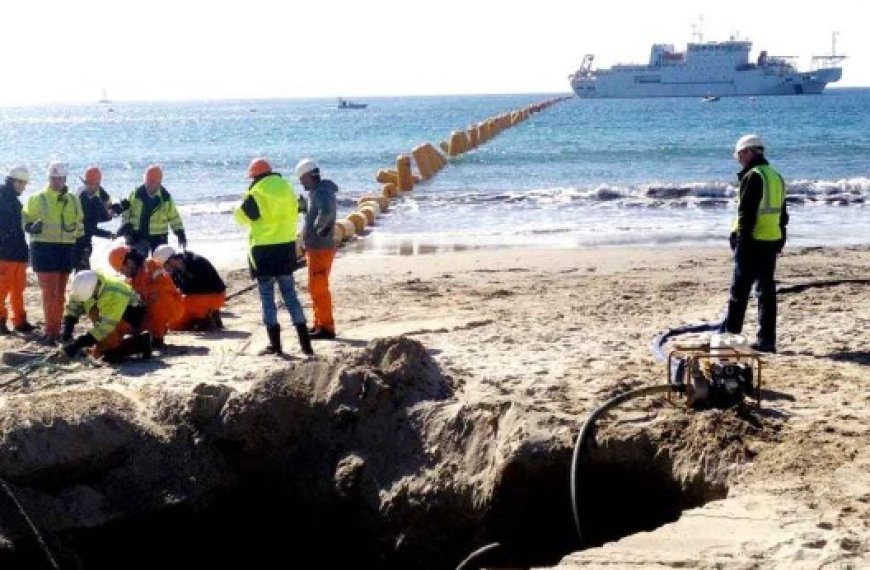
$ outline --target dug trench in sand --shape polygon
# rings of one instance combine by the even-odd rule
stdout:
[[[625,390],[666,381],[663,367],[650,356],[649,341],[665,327],[715,318],[725,301],[730,268],[727,250],[505,250],[390,258],[342,257],[336,265],[334,295],[344,323],[342,341],[320,347],[317,361],[264,362],[254,354],[262,339],[255,294],[242,295],[229,302],[224,333],[170,335],[172,349],[163,361],[33,373],[4,387],[0,407],[0,471],[64,567],[131,567],[191,561],[216,567],[287,560],[289,566],[356,564],[388,568],[454,568],[471,550],[495,540],[513,540],[524,565],[554,565],[561,568],[631,565],[860,565],[868,563],[870,428],[866,390],[870,320],[869,288],[851,283],[782,298],[780,354],[767,358],[761,411],[687,411],[654,397],[633,401],[602,421],[588,470],[587,523],[592,547],[577,553],[568,494],[568,470],[574,438],[591,408]],[[787,249],[779,275],[783,285],[819,278],[865,278],[870,249]],[[1,566],[47,567],[34,538],[5,497],[0,497]],[[248,283],[244,271],[225,272],[230,292]],[[27,349],[23,336],[0,339],[3,351]]]

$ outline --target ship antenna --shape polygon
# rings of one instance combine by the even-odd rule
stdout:
[[[832,34],[832,47],[831,54],[832,56],[836,56],[836,40],[839,33],[838,31],[833,31]]]

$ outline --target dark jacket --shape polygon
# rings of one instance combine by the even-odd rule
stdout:
[[[181,255],[185,265],[184,270],[172,272],[172,279],[180,291],[186,295],[196,295],[220,293],[227,291],[224,282],[212,264],[204,257],[191,252],[186,252]]]
[[[760,166],[768,165],[770,163],[762,156],[757,156],[737,175],[740,183],[739,194],[739,206],[737,214],[738,220],[738,233],[734,238],[737,244],[742,244],[746,246],[751,246],[760,244],[752,236],[757,219],[758,209],[763,197],[763,190],[764,184],[763,179],[759,174],[753,173],[747,175],[751,169]],[[786,239],[786,227],[789,221],[789,217],[785,201],[783,201],[780,219],[780,227],[783,235],[782,239],[775,247],[781,249]]]
[[[8,183],[0,186],[0,261],[27,262],[29,258],[29,252],[23,229],[22,211],[23,207],[15,190]]]
[[[336,219],[336,193],[339,189],[331,180],[319,180],[310,194],[308,209],[306,213],[303,234],[303,242],[306,249],[335,249],[334,235]]]
[[[295,241],[286,243],[270,245],[255,246],[251,248],[250,253],[249,265],[252,276],[265,278],[290,275],[298,268],[296,245]],[[243,202],[241,206],[244,213],[250,220],[257,221],[261,216],[256,200],[252,196],[248,196]],[[270,173],[254,179],[251,184],[251,188],[261,179],[266,176],[281,176],[277,173]]]
[[[109,196],[101,186],[95,195],[91,195],[86,189],[80,191],[79,196],[82,207],[84,228],[84,235],[81,241],[90,245],[93,236],[110,239],[114,236],[111,232],[99,228],[98,224],[112,220],[107,208],[111,201]]]

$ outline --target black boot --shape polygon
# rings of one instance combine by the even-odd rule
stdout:
[[[300,347],[304,355],[312,356],[314,353],[311,343],[311,341],[307,327],[305,323],[295,325],[299,340]]]
[[[0,323],[0,335],[5,336],[11,334],[11,332],[7,325],[6,321],[5,320],[1,322]]]
[[[24,322],[20,324],[15,326],[14,329],[17,332],[26,334],[31,333],[37,328],[25,320]]]
[[[270,355],[283,355],[281,341],[281,328],[279,324],[275,325],[266,327],[270,345],[257,354],[261,356]]]
[[[103,355],[103,360],[114,364],[122,362],[128,357],[138,355],[144,360],[150,359],[152,355],[152,334],[146,331],[139,333],[127,336],[122,341],[119,347],[105,351]]]

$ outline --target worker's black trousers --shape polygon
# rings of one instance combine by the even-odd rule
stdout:
[[[737,247],[734,257],[734,271],[731,284],[727,315],[722,326],[722,331],[737,334],[742,332],[749,297],[753,284],[757,283],[758,299],[758,315],[759,329],[757,337],[758,342],[764,345],[776,346],[776,325],[777,313],[776,286],[774,277],[777,253],[777,248],[773,245],[756,243],[748,247],[741,244]]]

